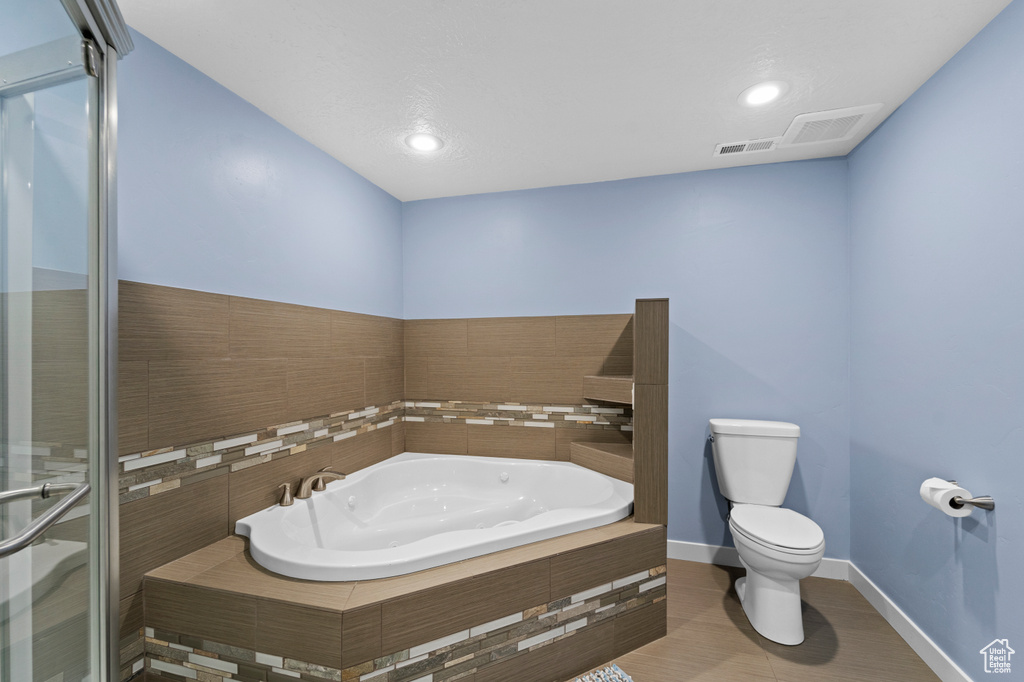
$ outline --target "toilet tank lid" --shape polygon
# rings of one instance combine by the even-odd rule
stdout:
[[[789,437],[800,437],[800,427],[796,424],[772,421],[715,418],[709,420],[710,429],[713,434],[722,434],[760,436]]]

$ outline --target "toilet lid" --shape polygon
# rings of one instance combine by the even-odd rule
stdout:
[[[794,511],[782,508],[757,505],[737,505],[732,510],[730,516],[731,523],[744,534],[767,545],[802,550],[817,548],[824,542],[824,534],[820,527],[812,520]]]

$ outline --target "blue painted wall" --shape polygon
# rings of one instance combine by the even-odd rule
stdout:
[[[1008,638],[1019,653],[1024,642],[1024,413],[1024,17],[1024,4],[1018,0],[1005,10],[850,156],[852,284],[852,474],[852,560],[970,675],[984,678],[979,650],[995,638]],[[974,494],[993,494],[997,510],[956,521],[925,505],[918,497],[919,483],[929,476],[957,479]]]
[[[724,519],[727,509],[714,484],[705,442],[707,420],[713,416],[794,421],[802,426],[798,465],[786,504],[820,522],[827,536],[827,556],[847,558],[849,549],[847,168],[845,158],[664,176],[614,182],[410,202],[403,205],[405,317],[413,318],[610,313],[632,312],[636,297],[670,297],[670,539],[717,544],[732,544]]]
[[[122,279],[380,315],[401,317],[401,205],[399,201],[137,32],[131,33],[137,49],[119,64],[119,272]]]

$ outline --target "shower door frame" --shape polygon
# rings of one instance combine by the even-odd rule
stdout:
[[[97,81],[97,141],[90,156],[95,192],[90,198],[89,319],[95,322],[96,353],[89,358],[98,381],[91,382],[90,421],[97,430],[96,455],[89,463],[91,490],[90,535],[96,543],[90,590],[90,651],[95,660],[94,670],[101,681],[117,682],[120,675],[120,609],[117,441],[117,329],[117,152],[117,62],[134,47],[115,0],[48,0],[62,4],[84,40],[92,45],[93,58],[86,68]]]

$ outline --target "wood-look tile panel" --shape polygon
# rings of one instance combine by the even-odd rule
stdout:
[[[432,357],[425,359],[426,367],[426,386],[416,387],[414,392],[407,382],[408,399],[420,398],[488,402],[502,402],[510,400],[510,359],[506,357]],[[417,362],[425,362],[422,358]]]
[[[330,332],[329,310],[270,301],[232,296],[230,300],[230,338],[229,353],[232,358],[324,358],[328,356]]]
[[[635,345],[634,352],[634,379],[636,384],[668,384],[669,344],[669,299],[641,299],[636,301],[636,310],[634,322]]]
[[[644,532],[631,535],[603,543],[566,552],[551,558],[551,591],[554,598],[580,592],[624,576],[633,574],[648,568],[664,564],[666,560],[666,537],[664,528],[655,527]]]
[[[89,365],[85,362],[63,361],[52,362],[32,359],[32,380],[31,405],[32,437],[37,442],[59,443],[78,448],[86,448],[89,441],[89,425],[88,410],[82,409],[89,403]]]
[[[410,422],[405,422],[405,451],[412,452],[447,454],[468,454],[468,432],[466,423]]]
[[[365,390],[364,360],[357,358],[331,358],[327,359],[290,359],[282,363],[287,369],[287,411],[280,414],[275,423],[361,408],[367,405]]]
[[[262,428],[285,421],[282,416],[287,414],[286,369],[279,360],[188,360],[182,361],[154,361],[149,364],[149,447],[153,448],[194,443]]]
[[[269,462],[246,468],[230,473],[229,518],[232,530],[237,520],[278,503],[283,492],[277,488],[283,483],[290,483],[293,493],[297,492],[299,482],[305,477],[333,463],[331,448],[321,447],[313,447],[304,452],[275,459]]]
[[[588,443],[599,443],[629,445],[633,442],[631,432],[612,429],[559,428],[554,429],[556,436],[556,458],[560,461],[570,461],[571,442]]]
[[[511,361],[511,401],[523,403],[535,402],[559,404],[584,404],[584,376],[601,373],[614,374],[628,373],[632,365],[632,360],[626,356],[576,356],[572,357],[513,357]]]
[[[166,564],[160,566],[148,572],[145,576],[172,582],[187,582],[196,576],[246,551],[246,538],[234,534],[229,536]]]
[[[398,400],[404,400],[405,394],[404,361],[399,357],[386,357],[384,358],[368,358],[364,359],[365,369],[365,405],[382,406]]]
[[[147,360],[169,360],[229,357],[229,297],[224,295],[121,280],[119,284],[119,309],[118,313],[119,343],[118,350],[120,361]]]
[[[296,605],[262,599],[258,599],[256,605],[256,651],[276,655],[335,668],[342,668],[342,614]]]
[[[382,650],[389,652],[407,648],[549,601],[548,581],[550,573],[548,559],[504,568],[494,573],[449,583],[417,593],[390,600],[382,604]]]
[[[412,357],[406,359],[405,382],[405,398],[413,400],[434,400],[493,401],[502,402],[510,400],[510,360],[506,357],[494,357],[490,358],[462,356],[436,357]]]
[[[141,590],[120,600],[119,613],[119,638],[124,639],[129,637],[138,636],[140,628],[143,628],[143,594]]]
[[[248,551],[235,555],[207,570],[189,579],[190,584],[237,595],[272,600],[341,613],[353,591],[355,582],[323,582],[294,579],[275,574],[256,563]]]
[[[555,355],[556,317],[507,317],[505,318],[476,318],[468,320],[468,351],[471,356],[494,357],[521,355],[536,357],[551,356]]]
[[[633,322],[631,314],[560,316],[556,318],[556,352],[561,357],[594,356],[618,356],[633,357]],[[631,368],[619,374],[632,374]],[[591,372],[595,374],[602,372]]]
[[[468,454],[476,456],[501,457],[555,460],[555,428],[475,425],[467,425],[468,443]]]
[[[399,319],[339,311],[329,311],[330,325],[330,354],[334,357],[384,357],[401,358],[404,353],[404,322]]]
[[[342,626],[342,663],[345,668],[382,656],[383,652],[381,646],[381,605],[377,605],[356,609],[346,610],[343,617]]]
[[[634,514],[639,522],[667,524],[668,489],[668,385],[652,385],[636,384],[635,388],[634,415]]]
[[[118,365],[118,393],[117,397],[118,415],[118,453],[122,455],[137,453],[148,449],[148,363],[143,361],[121,361]]]
[[[12,304],[19,300],[31,305],[32,343],[32,358],[49,362],[64,362],[87,365],[88,359],[89,302],[85,288],[78,289],[37,290],[30,293],[24,292],[11,294],[9,300]]]
[[[438,320],[406,320],[404,324],[404,344],[406,357],[436,356],[456,356],[468,354],[468,323],[466,319],[442,319]]]
[[[144,573],[228,536],[228,481],[226,475],[211,479],[120,505],[120,585],[122,598],[138,591]]]
[[[335,471],[342,473],[349,474],[387,459],[392,455],[392,431],[400,425],[375,430],[336,442],[331,441],[322,446],[318,446],[316,450],[324,450],[330,453],[331,465]]]
[[[216,590],[147,578],[145,588],[145,615],[147,627],[187,634],[225,644],[252,649],[256,647],[256,598]]]
[[[479,670],[476,675],[476,682],[511,682],[520,680],[534,682],[561,682],[594,667],[608,658],[608,652],[612,650],[615,634],[612,620],[576,632],[573,636],[532,651],[527,655],[516,656]]]
[[[667,602],[663,601],[642,607],[631,612],[620,615],[614,619],[615,629],[614,656],[620,656],[666,635],[667,615]]]
[[[400,454],[406,451],[406,424],[403,422],[398,422],[388,429],[391,433],[391,454],[394,455]]]

